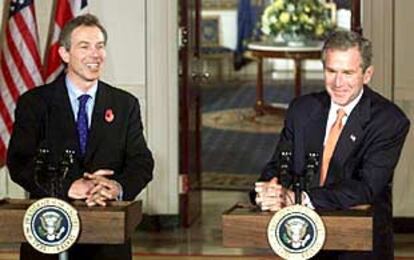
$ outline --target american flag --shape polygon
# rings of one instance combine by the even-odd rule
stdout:
[[[14,110],[18,97],[25,91],[43,83],[41,68],[41,61],[38,46],[38,37],[37,26],[34,7],[34,0],[12,0],[9,5],[8,18],[4,27],[4,34],[0,56],[0,164],[3,165],[5,160],[7,147],[12,129],[14,118]]]
[[[44,77],[48,83],[52,81],[62,72],[64,68],[58,53],[59,44],[58,42],[60,33],[65,23],[73,18],[78,15],[83,14],[87,12],[87,0],[58,0],[55,7],[54,24],[49,33],[50,37],[48,46],[50,46],[46,52]]]

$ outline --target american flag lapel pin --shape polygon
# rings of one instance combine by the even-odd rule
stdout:
[[[107,123],[111,123],[114,119],[114,117],[115,117],[113,112],[112,109],[107,109],[105,112],[105,120]]]
[[[354,142],[356,141],[356,136],[353,134],[351,134],[350,137],[351,141]]]

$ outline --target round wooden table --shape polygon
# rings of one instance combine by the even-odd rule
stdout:
[[[295,96],[301,95],[301,77],[302,61],[309,59],[321,59],[323,44],[322,42],[313,42],[303,46],[289,46],[284,43],[254,42],[248,44],[248,48],[251,53],[257,60],[257,72],[256,95],[255,109],[257,114],[261,115],[267,112],[280,112],[280,109],[265,103],[263,95],[263,59],[268,58],[274,58],[293,59],[295,66],[294,72],[295,82]]]

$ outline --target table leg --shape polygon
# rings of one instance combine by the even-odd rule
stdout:
[[[302,72],[301,63],[301,59],[294,59],[295,67],[295,97],[297,97],[301,95],[301,82],[302,78],[301,74]]]
[[[263,96],[263,59],[260,57],[258,57],[257,64],[257,74],[256,93],[256,102],[255,107],[256,115],[263,115],[263,107],[264,103]]]

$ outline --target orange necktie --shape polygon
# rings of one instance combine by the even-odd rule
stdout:
[[[342,120],[345,115],[346,117],[346,112],[342,109],[338,109],[337,112],[337,117],[334,123],[331,128],[324,148],[321,168],[320,175],[320,186],[323,186],[325,182],[327,175],[329,164],[331,159],[341,132],[343,127]]]

